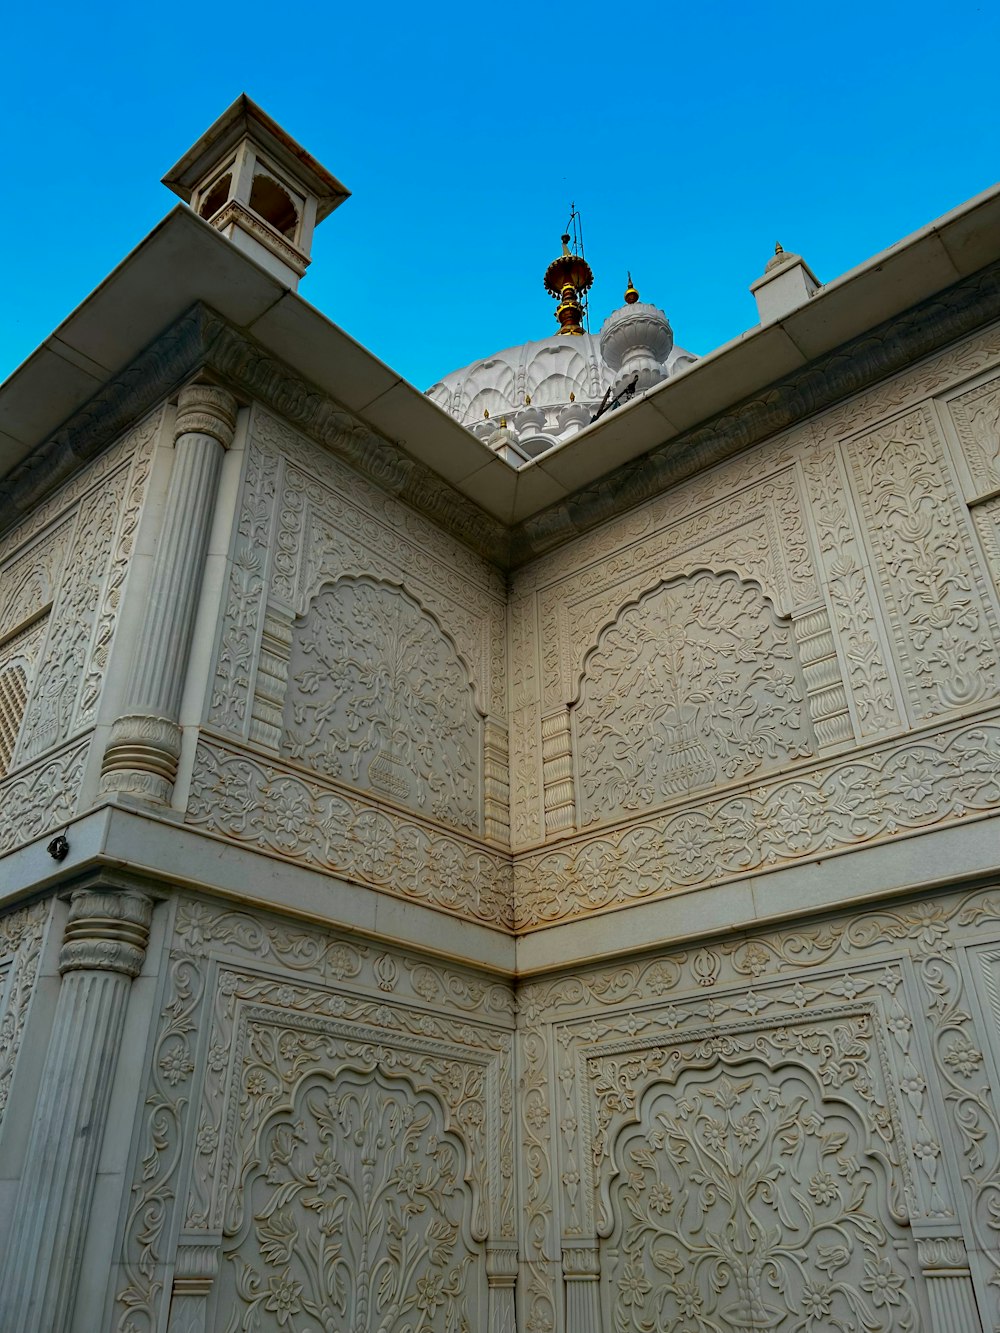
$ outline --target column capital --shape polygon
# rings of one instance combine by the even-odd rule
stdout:
[[[233,441],[238,405],[235,397],[225,389],[205,384],[196,383],[185,387],[180,391],[174,429],[175,443],[182,435],[194,433],[210,436],[227,449]]]
[[[578,1239],[568,1240],[564,1238],[562,1242],[562,1265],[564,1278],[568,1281],[597,1281],[600,1275],[600,1257],[598,1245],[591,1239]]]
[[[969,1260],[966,1248],[961,1236],[951,1235],[918,1235],[916,1239],[918,1259],[926,1277],[969,1272]]]
[[[112,971],[133,978],[139,974],[145,956],[153,906],[151,897],[138,892],[99,888],[84,888],[73,892],[59,960],[59,969],[62,974],[74,971]]]
[[[486,1253],[486,1270],[489,1287],[514,1286],[518,1275],[519,1261],[517,1245],[512,1242],[487,1242]]]

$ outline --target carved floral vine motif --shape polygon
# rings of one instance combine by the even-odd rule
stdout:
[[[247,753],[212,741],[199,743],[186,819],[189,824],[277,855],[300,861],[350,879],[371,884],[403,897],[418,899],[492,923],[509,926],[513,919],[510,857],[460,834],[453,837],[431,824],[410,820],[367,803],[345,790],[332,788]]]
[[[361,945],[329,931],[185,897],[177,902],[171,957],[146,1081],[145,1110],[122,1245],[118,1333],[158,1329],[178,1225],[208,1274],[218,1271],[219,1238],[224,1252],[214,1327],[316,1329],[305,1304],[322,1285],[317,1256],[326,1246],[344,1245],[338,1257],[327,1252],[323,1268],[340,1272],[314,1303],[327,1302],[330,1319],[339,1319],[338,1300],[369,1311],[371,1328],[437,1327],[447,1305],[456,1315],[449,1328],[479,1327],[485,1307],[484,1237],[510,1245],[515,1235],[512,999],[509,990],[474,975]],[[182,1283],[174,1284],[171,1316],[205,1329],[204,1301]],[[338,1242],[328,1226],[337,1207]],[[395,969],[392,998],[382,987]]]
[[[83,776],[90,740],[84,740],[22,768],[0,783],[0,854],[69,822],[76,810],[77,797]]]
[[[919,1327],[919,1312],[911,1296],[913,1277],[901,1261],[899,1236],[890,1233],[878,1213],[883,1186],[876,1161],[868,1155],[865,1128],[848,1106],[824,1103],[809,1075],[796,1071],[774,1072],[751,1063],[683,1078],[646,1099],[639,1127],[624,1136],[619,1148],[623,1179],[616,1195],[622,1246],[612,1275],[615,1333],[653,1328],[813,1329],[861,1327],[874,1333],[907,1333]]]
[[[990,493],[1000,487],[1000,382],[994,379],[952,399],[948,405],[971,476],[972,488],[970,499]]]
[[[779,625],[757,589],[732,576],[703,575],[661,587],[621,614],[589,657],[577,719],[584,823],[662,804],[667,798],[738,777],[743,777],[810,755],[814,749],[795,652],[788,631]]]
[[[965,819],[972,813],[993,813],[1000,805],[1000,723],[990,720],[833,762],[717,799],[702,798],[695,804],[556,849],[529,852],[515,858],[515,896],[519,929],[531,928],[603,908],[664,895],[674,889],[730,879],[775,865],[861,845],[899,833]]]
[[[251,1234],[230,1259],[236,1298],[228,1333],[254,1326],[303,1333],[312,1327],[363,1329],[470,1327],[466,1272],[474,1259],[463,1234],[463,1214],[469,1198],[464,1188],[464,1153],[460,1143],[446,1131],[436,1100],[376,1074],[369,1078],[345,1074],[331,1083],[310,1080],[299,1087],[293,1108],[268,1120],[259,1137],[259,1172],[246,1190]],[[229,1281],[223,1272],[223,1308]]]
[[[994,695],[1000,682],[997,648],[997,626],[951,481],[939,457],[928,409],[918,409],[852,442],[848,454],[879,571],[881,591],[916,715],[924,719],[958,707],[968,707]]]
[[[973,1283],[982,1312],[1000,1316],[995,1290],[999,1261],[1000,1124],[976,1011],[981,1004],[988,1024],[1000,1014],[1000,902],[994,890],[924,899],[715,944],[527,985],[520,990],[525,1303],[540,1330],[564,1327],[552,1300],[551,1263],[561,1233],[605,1236],[609,1326],[622,1333],[637,1327],[711,1328],[728,1311],[719,1329],[768,1327],[767,1307],[793,1302],[788,1328],[804,1333],[843,1327],[979,1329],[963,1315],[958,1323],[940,1310],[973,1310]],[[962,1192],[972,1221],[948,1245],[950,1272],[943,1274],[920,1236],[956,1229]],[[961,1303],[952,1308],[935,1284],[942,1277],[962,1289]],[[746,1238],[752,1232],[769,1261],[755,1273]],[[779,1295],[769,1280],[791,1262]],[[984,1256],[970,1277],[967,1250]],[[947,1165],[950,1150],[962,1160],[961,1175]],[[770,1200],[767,1173],[780,1169]],[[597,1217],[585,1215],[592,1196]]]
[[[437,819],[479,833],[481,826],[481,784],[482,724],[473,706],[469,678],[454,648],[435,622],[402,590],[367,580],[345,579],[317,595],[306,615],[294,625],[283,746],[287,753],[329,777],[372,789]]]
[[[0,918],[0,1124],[3,1117],[38,967],[45,926],[50,908],[49,902],[38,902],[30,906],[18,909]]]

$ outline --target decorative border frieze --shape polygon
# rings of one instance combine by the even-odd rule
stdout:
[[[724,797],[687,803],[680,809],[556,847],[516,855],[514,875],[517,930],[527,930],[635,902],[661,898],[673,892],[737,878],[913,832],[1000,811],[1000,721],[992,719],[914,738],[903,744],[866,751],[788,776],[772,777]]]
[[[298,861],[341,877],[506,929],[513,925],[511,858],[487,844],[465,837],[344,788],[205,737],[198,744],[186,822],[195,827],[282,858]]]

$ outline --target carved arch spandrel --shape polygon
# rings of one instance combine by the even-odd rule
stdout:
[[[373,791],[434,818],[479,833],[483,824],[483,712],[477,707],[470,666],[438,619],[400,584],[361,576],[349,576],[323,585],[291,627],[287,691],[283,703],[282,751],[329,777]]]
[[[571,717],[579,785],[577,801],[580,824],[641,813],[691,792],[747,778],[816,754],[820,748],[809,707],[810,695],[791,622],[780,619],[759,583],[741,578],[735,571],[700,569],[688,575],[661,581],[624,605],[586,654],[576,677]]]

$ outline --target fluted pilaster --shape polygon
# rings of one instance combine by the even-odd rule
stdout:
[[[237,404],[226,390],[199,384],[181,391],[175,426],[175,455],[166,500],[163,526],[156,552],[148,598],[136,640],[122,713],[113,725],[102,768],[102,786],[105,791],[124,791],[151,801],[169,803],[179,760],[181,732],[178,719],[223,454],[233,439]]]
[[[62,979],[15,1207],[13,1230],[0,1275],[0,1328],[26,1333],[60,1333],[70,1327],[103,1136],[124,1023],[129,986],[143,964],[151,915],[152,901],[143,894],[86,888],[73,895],[60,960]]]
[[[574,1243],[564,1241],[562,1255],[563,1268],[566,1296],[566,1333],[601,1333],[599,1290],[600,1265],[599,1252],[595,1244],[587,1242]]]

